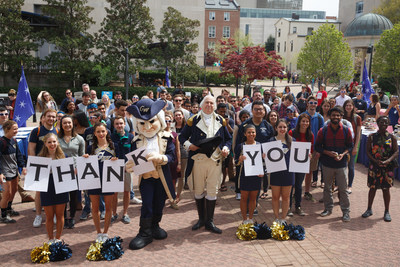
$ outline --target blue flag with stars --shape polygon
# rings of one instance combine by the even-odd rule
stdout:
[[[364,61],[363,77],[362,86],[363,100],[366,101],[369,106],[370,102],[370,96],[371,94],[375,94],[375,92],[372,87],[370,82],[366,65],[366,61]]]
[[[171,86],[170,77],[169,79],[170,73],[169,75],[168,67],[166,67],[166,72],[165,77],[166,83],[166,87],[170,88]]]
[[[23,67],[22,65],[22,70],[21,77],[19,82],[18,89],[14,110],[14,115],[13,120],[17,122],[19,128],[20,127],[24,127],[26,126],[26,122],[34,113],[34,109],[29,89],[26,80]]]

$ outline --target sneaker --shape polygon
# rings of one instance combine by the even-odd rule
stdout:
[[[343,222],[350,222],[350,217],[349,213],[344,213],[342,219]]]
[[[175,210],[179,210],[179,207],[175,201],[174,201],[170,203],[170,207]]]
[[[310,192],[305,192],[304,197],[307,201],[308,200],[313,201],[314,199],[312,195],[313,194],[308,193]]]
[[[103,243],[107,241],[109,239],[108,234],[104,233],[102,235],[102,241]]]
[[[324,210],[320,215],[321,217],[325,217],[331,215],[332,213],[332,211],[328,210]]]
[[[122,219],[121,219],[124,224],[129,224],[131,220],[130,221],[130,217],[126,214],[127,215],[123,215]]]
[[[90,216],[90,211],[89,213],[84,210],[83,210],[80,217],[80,220],[87,220]]]
[[[362,215],[363,218],[366,218],[372,215],[373,215],[373,213],[371,209],[367,209]]]
[[[40,215],[36,215],[36,216],[33,223],[33,227],[37,228],[41,226],[42,222],[42,216]]]
[[[103,220],[105,219],[105,211],[104,211],[100,213],[100,219]]]
[[[241,200],[241,193],[236,193],[236,195],[235,199],[237,200]]]
[[[133,197],[130,201],[130,203],[135,204],[142,204],[142,200],[139,199],[135,197]]]
[[[98,242],[104,242],[102,241],[103,239],[103,234],[102,233],[98,233],[96,238],[95,241]]]
[[[287,216],[292,217],[295,215],[293,213],[290,209],[287,214]]]
[[[118,217],[118,214],[116,214],[112,216],[111,219],[111,223],[117,222],[116,221]]]
[[[185,182],[184,187],[185,190],[189,190],[189,187],[187,183],[186,184]]]
[[[388,211],[385,211],[384,216],[384,221],[387,222],[391,222],[391,217]]]
[[[10,216],[11,217],[15,216],[19,216],[21,214],[13,209],[10,210],[8,212]]]
[[[254,211],[253,215],[256,216],[259,214],[259,213],[257,209],[257,207]]]
[[[55,243],[55,240],[57,239],[51,239],[46,243],[50,245],[51,244]]]
[[[300,216],[305,216],[306,215],[301,208],[302,207],[298,207],[297,209],[296,207],[296,214],[298,214]]]
[[[16,220],[13,219],[8,215],[5,217],[0,218],[0,222],[3,223],[7,224],[10,223],[16,223]]]

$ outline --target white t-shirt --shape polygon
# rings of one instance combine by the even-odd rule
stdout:
[[[352,99],[347,95],[346,95],[343,97],[340,95],[335,98],[336,102],[336,106],[340,106],[343,107],[345,101],[350,100]]]

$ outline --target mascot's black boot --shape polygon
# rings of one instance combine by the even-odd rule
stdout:
[[[197,230],[203,226],[205,225],[205,198],[200,198],[202,199],[195,199],[198,213],[199,220],[198,221],[194,226],[193,224],[192,230]]]
[[[214,233],[221,234],[222,232],[223,231],[218,228],[217,228],[213,222],[214,210],[215,210],[216,200],[207,200],[206,198],[206,216],[207,214],[205,226],[206,230],[208,230]]]
[[[161,240],[167,238],[167,232],[161,228],[160,229],[159,222],[161,221],[162,215],[154,215],[152,219],[152,237],[157,240]]]
[[[152,218],[140,218],[140,228],[139,232],[135,238],[129,243],[129,248],[135,250],[142,249],[153,241],[152,230]]]

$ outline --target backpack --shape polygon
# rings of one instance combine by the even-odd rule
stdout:
[[[322,129],[323,136],[323,140],[325,144],[326,139],[326,135],[328,127],[328,125],[324,125]],[[348,130],[348,127],[343,124],[342,124],[344,131],[344,138],[345,142],[346,142]]]

